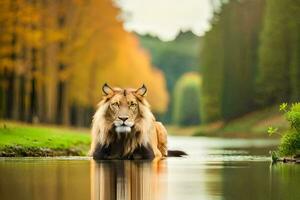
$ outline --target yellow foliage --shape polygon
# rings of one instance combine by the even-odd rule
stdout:
[[[168,95],[164,76],[161,71],[151,66],[150,57],[144,50],[140,48],[137,38],[132,34],[124,31],[122,23],[116,19],[118,14],[118,9],[112,6],[111,2],[107,1],[98,1],[94,0],[86,10],[88,16],[82,24],[83,27],[77,25],[77,29],[79,37],[72,42],[69,53],[74,56],[67,56],[74,59],[70,60],[72,68],[72,72],[70,84],[70,91],[71,99],[82,104],[95,104],[101,99],[101,86],[106,82],[112,85],[122,87],[132,87],[136,88],[140,86],[144,83],[148,86],[149,92],[148,98],[155,112],[165,112],[168,102]],[[100,9],[104,12],[99,12]]]
[[[69,103],[63,103],[68,106],[74,104],[85,107],[95,106],[101,97],[101,88],[105,81],[112,85],[122,87],[139,87],[144,83],[148,88],[149,94],[148,98],[155,112],[163,112],[167,109],[168,99],[165,80],[163,73],[151,65],[150,56],[139,45],[138,39],[131,33],[126,32],[121,21],[117,20],[120,11],[113,5],[113,1],[105,0],[69,0],[53,1],[1,0],[0,5],[0,73],[5,70],[22,72],[22,75],[26,75],[26,80],[36,79],[35,88],[39,88],[36,92],[41,92],[44,88],[49,102],[54,101],[46,108],[50,110],[51,106],[55,105],[55,95],[57,84],[63,82],[66,86],[64,90],[67,95]]]

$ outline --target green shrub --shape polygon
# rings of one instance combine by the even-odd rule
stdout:
[[[285,117],[287,121],[288,121],[290,125],[290,129],[282,135],[282,136],[278,150],[279,155],[282,156],[292,156],[299,155],[300,153],[300,103],[296,103],[292,104],[290,108],[288,108],[288,104],[285,103],[280,106],[280,110],[285,112]],[[271,134],[276,133],[277,131],[278,130],[270,127],[268,131],[270,135]]]
[[[299,132],[298,132],[294,130],[289,130],[282,136],[279,147],[278,152],[280,156],[293,156],[297,154],[300,149],[300,136]]]
[[[191,73],[187,73],[182,76],[177,82],[175,86],[174,94],[173,96],[174,100],[173,115],[172,114],[173,123],[180,125],[186,126],[187,125],[192,125],[199,124],[200,122],[200,96],[201,78],[198,73],[193,72]]]
[[[287,122],[288,120],[291,126],[291,128],[293,128],[297,130],[298,134],[300,134],[300,103],[295,103],[294,105],[293,103],[290,110],[286,112],[285,116],[287,120]]]

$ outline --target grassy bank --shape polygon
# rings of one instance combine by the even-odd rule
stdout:
[[[278,127],[279,131],[283,131],[288,128],[288,124],[283,115],[278,110],[278,105],[273,107],[267,108],[262,110],[253,112],[243,116],[227,122],[217,122],[209,124],[197,126],[188,127],[168,126],[168,131],[173,135],[199,136],[227,137],[240,137],[244,138],[265,137],[269,137],[267,131],[270,126]]]
[[[68,155],[73,156],[82,155],[86,155],[88,151],[90,142],[90,135],[88,134],[88,130],[79,130],[61,127],[40,126],[33,126],[21,123],[11,122],[6,122],[0,121],[0,156],[12,157],[13,156],[64,156]]]

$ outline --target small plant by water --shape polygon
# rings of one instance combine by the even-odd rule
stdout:
[[[274,162],[279,161],[287,162],[290,161],[300,163],[300,103],[296,103],[289,105],[287,103],[283,103],[282,105],[281,103],[279,110],[283,112],[284,114],[285,119],[288,121],[289,125],[289,129],[283,133],[279,133],[278,128],[270,127],[269,126],[268,131],[269,135],[277,134],[281,135],[281,138],[279,146],[277,151],[271,152],[272,159]]]

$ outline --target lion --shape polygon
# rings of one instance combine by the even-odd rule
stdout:
[[[93,117],[91,135],[92,133],[92,141],[89,155],[93,156],[93,158],[97,160],[126,159],[144,159],[163,158],[169,156],[181,156],[186,154],[180,151],[168,151],[167,146],[167,131],[161,122],[156,121],[156,120],[150,109],[150,105],[145,98],[147,91],[146,85],[144,85],[138,89],[111,87],[106,83],[102,86],[103,96]]]

